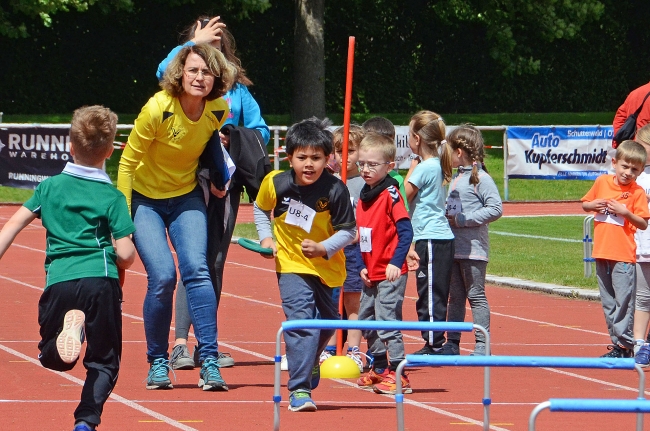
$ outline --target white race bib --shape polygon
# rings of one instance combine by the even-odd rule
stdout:
[[[290,199],[289,208],[285,220],[286,224],[297,226],[309,233],[311,229],[314,218],[316,214],[316,211],[300,202]]]
[[[361,252],[372,252],[372,228],[364,227],[359,227],[359,243]]]
[[[462,212],[462,205],[460,197],[455,197],[457,196],[450,195],[447,200],[446,207],[446,212],[447,216],[452,216],[452,217],[461,212]]]
[[[613,213],[605,212],[607,213],[597,213],[594,217],[595,221],[603,222],[620,226],[624,226],[625,218],[617,214]]]

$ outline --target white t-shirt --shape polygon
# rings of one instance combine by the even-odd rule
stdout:
[[[637,258],[637,262],[650,262],[650,226],[647,230],[641,230],[637,229],[635,235],[635,239],[637,247],[636,254]],[[644,189],[646,194],[650,194],[650,165],[647,165],[642,173],[636,178],[636,183]]]

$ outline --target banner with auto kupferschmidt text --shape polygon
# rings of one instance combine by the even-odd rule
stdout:
[[[512,179],[534,179],[565,180],[570,179],[593,180],[600,175],[611,171],[611,159],[615,152],[611,145],[613,132],[612,126],[558,127],[518,127],[507,127],[507,140],[508,152],[507,167],[508,177]]]
[[[69,128],[56,128],[40,127],[36,125],[25,125],[25,127],[3,127],[0,123],[0,185],[13,187],[33,189],[42,181],[54,175],[61,173],[68,161],[72,161],[69,143]]]

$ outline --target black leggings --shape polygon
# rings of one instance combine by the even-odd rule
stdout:
[[[56,339],[62,328],[65,314],[73,308],[85,312],[85,333],[87,345],[83,363],[87,371],[80,402],[74,413],[75,420],[97,425],[101,422],[100,418],[104,404],[115,386],[118,376],[122,345],[122,325],[121,312],[122,292],[117,279],[107,278],[83,278],[54,284],[46,288],[39,301],[39,320],[41,340],[38,345],[40,352],[39,359],[44,367],[58,371],[67,371],[73,368],[77,361],[70,364],[62,362],[56,347]]]
[[[454,244],[453,240],[416,240],[415,250],[420,259],[419,266],[416,272],[416,281],[418,296],[416,307],[419,321],[432,322],[445,322],[447,318],[447,308],[449,297],[452,264],[454,257]],[[441,331],[422,331],[422,337],[432,348],[441,348],[445,341],[445,333]]]

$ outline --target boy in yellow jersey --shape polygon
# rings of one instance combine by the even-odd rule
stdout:
[[[286,149],[292,169],[286,172],[274,171],[268,174],[262,184],[255,203],[255,221],[262,247],[273,249],[283,310],[287,320],[314,319],[318,316],[324,319],[340,319],[337,308],[332,299],[332,288],[341,286],[346,279],[345,260],[342,248],[353,241],[356,234],[355,219],[348,189],[342,181],[324,170],[329,156],[332,152],[332,133],[328,131],[329,121],[311,118],[292,125],[286,134]],[[284,333],[289,372],[290,411],[316,411],[316,406],[311,397],[311,390],[317,387],[320,376],[318,358],[334,331],[330,330],[297,330]],[[272,210],[275,221],[274,229],[277,245],[272,239],[270,216]]]

